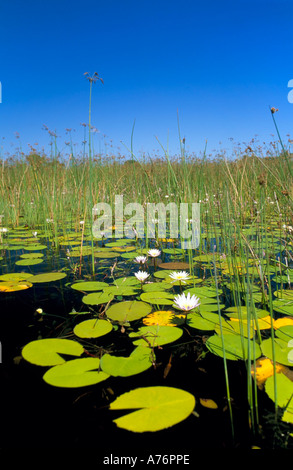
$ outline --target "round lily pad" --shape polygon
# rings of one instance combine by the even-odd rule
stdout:
[[[139,346],[151,347],[151,348],[174,342],[180,338],[183,334],[183,330],[177,327],[167,326],[150,325],[139,328],[138,332],[133,332],[128,335],[132,338],[139,338],[133,342],[134,345]]]
[[[30,278],[30,282],[34,283],[38,283],[53,282],[59,280],[60,280],[66,277],[66,273],[58,272],[53,272],[51,273],[46,273],[35,275]]]
[[[71,360],[51,368],[44,374],[43,379],[45,382],[53,386],[65,388],[72,388],[88,386],[96,384],[107,379],[110,376],[104,372],[99,370],[100,360],[97,358],[89,357],[91,358],[83,358]]]
[[[16,263],[14,264],[21,266],[28,266],[40,264],[44,261],[43,260],[38,258],[31,258],[29,259],[24,259],[16,261]]]
[[[97,291],[102,290],[106,287],[108,287],[108,284],[104,282],[94,281],[83,281],[85,282],[80,282],[72,284],[71,287],[72,289],[85,292],[92,291]]]
[[[25,290],[31,287],[32,287],[32,283],[25,281],[18,281],[20,282],[12,281],[4,281],[0,282],[0,292],[12,292]]]
[[[157,305],[172,305],[174,302],[174,295],[167,292],[162,291],[158,291],[156,292],[148,292],[142,293],[140,297],[142,301]]]
[[[96,292],[85,295],[82,299],[82,302],[87,305],[98,305],[102,304],[107,303],[114,299],[114,295],[110,292]]]
[[[107,311],[107,317],[115,321],[123,322],[128,322],[136,320],[141,318],[145,316],[151,312],[152,308],[149,304],[141,301],[124,301],[111,305]]]
[[[62,354],[67,355],[79,356],[85,351],[82,345],[75,341],[66,339],[58,338],[47,338],[33,341],[25,345],[22,350],[22,355],[24,359],[31,363],[42,366],[51,366],[64,363],[65,359],[61,356]]]
[[[111,323],[105,320],[101,319],[89,319],[77,324],[73,331],[75,335],[81,338],[96,338],[105,335],[111,331],[113,327]]]

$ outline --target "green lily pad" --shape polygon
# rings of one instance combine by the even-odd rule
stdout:
[[[149,387],[139,388],[123,394],[110,404],[110,410],[137,410],[114,420],[118,427],[134,432],[153,432],[168,428],[186,419],[192,412],[196,403],[194,396],[183,390],[170,387],[154,386],[156,387]]]
[[[282,373],[276,374],[276,379],[277,397],[275,397],[275,376],[268,377],[265,383],[265,390],[271,400],[275,402],[277,399],[277,405],[281,408],[287,408],[287,412],[293,413],[293,402],[292,398],[293,394],[293,382],[287,377]]]
[[[282,298],[278,298],[278,299],[273,300],[272,304],[273,306],[273,308],[276,312],[281,313],[285,315],[293,316],[293,300],[289,299]]]
[[[60,280],[66,277],[66,273],[58,272],[53,272],[51,273],[46,273],[35,275],[30,278],[30,282],[34,283],[38,283],[53,282],[59,280]]]
[[[120,256],[120,254],[116,252],[112,252],[108,251],[110,252],[99,252],[95,253],[95,257],[98,258],[116,258]]]
[[[101,319],[89,319],[77,324],[74,328],[73,332],[77,336],[81,338],[96,338],[107,334],[111,331],[113,327],[111,323],[105,320]]]
[[[276,330],[275,334],[278,338],[282,339],[287,342],[293,339],[293,325],[288,325],[280,327]]]
[[[144,291],[142,292],[155,292],[164,291],[172,288],[172,284],[162,281],[160,282],[150,282],[152,283],[143,284],[142,290]]]
[[[291,349],[289,345],[289,342],[277,337],[273,340],[270,338],[262,341],[261,346],[262,353],[267,357],[273,361],[275,356],[275,361],[283,365],[292,366],[292,362],[289,361],[290,357],[289,356]],[[273,348],[272,341],[274,342],[274,352]]]
[[[101,359],[101,367],[103,371],[112,376],[128,377],[142,372],[148,369],[152,366],[152,360],[150,351],[143,347],[136,347],[129,357],[121,357],[115,356],[108,354],[104,354]]]
[[[219,318],[217,314],[211,313],[206,313],[205,316],[195,312],[191,313],[187,315],[187,320],[186,322],[188,326],[201,330],[207,331],[211,331],[215,330],[215,325],[219,323]]]
[[[112,320],[125,323],[126,322],[130,322],[141,318],[147,315],[151,312],[152,308],[149,304],[141,301],[124,301],[112,305],[108,308],[107,312],[107,317]]]
[[[170,326],[149,325],[141,327],[137,332],[133,332],[129,334],[129,338],[139,338],[132,343],[137,346],[154,347],[160,346],[166,344],[171,343],[179,339],[183,335],[183,330],[179,328]]]
[[[24,281],[28,279],[33,276],[31,273],[8,273],[0,276],[0,281],[11,281],[15,282]]]
[[[97,291],[102,290],[106,287],[108,287],[108,284],[104,282],[94,281],[83,281],[81,282],[75,283],[71,285],[71,287],[72,289],[84,292]]]
[[[33,258],[29,259],[24,259],[16,261],[16,263],[14,264],[21,266],[28,266],[40,264],[44,261],[43,260],[38,258],[35,259]]]
[[[142,293],[140,297],[142,301],[157,305],[172,305],[174,302],[174,295],[163,291],[159,291],[155,292],[148,292]]]
[[[25,254],[21,254],[20,257],[24,259],[34,259],[43,257],[45,255],[42,253],[29,253]]]
[[[42,250],[47,248],[47,246],[45,245],[37,244],[39,245],[35,244],[37,245],[29,245],[24,247],[25,250],[34,251]]]
[[[59,364],[63,364],[65,360],[60,354],[68,355],[79,356],[85,351],[82,345],[75,341],[66,339],[58,338],[48,338],[33,341],[25,345],[22,350],[22,355],[24,359],[31,363],[42,366],[51,366]]]
[[[91,358],[83,358],[71,360],[63,364],[51,368],[42,376],[45,382],[53,386],[65,388],[70,388],[83,387],[93,385],[105,380],[110,376],[104,372],[99,370],[100,360],[97,358],[89,357]]]
[[[117,286],[124,286],[122,287],[129,286],[135,286],[140,285],[140,281],[134,276],[130,276],[128,277],[124,277],[115,279],[114,285]]]
[[[258,344],[254,344],[252,340],[243,337],[240,335],[226,334],[222,337],[224,337],[224,343],[225,355],[226,359],[235,360],[248,360],[248,350],[250,350],[250,359],[252,360],[257,358],[261,356],[261,350]],[[217,356],[224,357],[222,339],[220,335],[216,334],[210,337],[209,337],[205,344],[210,351]]]
[[[131,286],[124,286],[120,285],[122,286],[110,286],[104,289],[104,293],[107,294],[115,296],[130,296],[134,295],[138,293],[138,290]]]
[[[85,295],[82,299],[82,302],[87,305],[98,305],[102,304],[107,303],[114,299],[114,295],[110,292],[104,293],[106,292],[96,292]]]

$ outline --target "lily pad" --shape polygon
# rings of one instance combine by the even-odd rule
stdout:
[[[81,338],[96,338],[107,334],[111,331],[113,327],[111,323],[105,320],[101,319],[89,319],[77,324],[74,328],[73,332],[77,336]]]
[[[140,347],[136,347],[129,357],[123,357],[115,356],[108,354],[104,354],[101,359],[101,367],[103,371],[112,376],[128,377],[142,372],[148,369],[152,366],[152,360],[150,352],[146,348]]]
[[[31,273],[8,273],[0,276],[0,281],[12,281],[16,282],[20,281],[24,281],[28,279],[33,276]]]
[[[98,305],[102,304],[107,303],[114,299],[114,295],[110,292],[107,293],[103,292],[94,292],[96,293],[91,293],[86,295],[82,298],[82,302],[87,305]]]
[[[108,284],[104,282],[94,281],[85,281],[81,282],[75,283],[71,285],[71,288],[78,291],[86,292],[103,290],[106,287],[108,287]]]
[[[152,308],[149,304],[141,301],[124,301],[111,305],[107,311],[107,317],[112,320],[125,323],[125,322],[129,322],[140,319],[145,316],[151,312]]]
[[[32,287],[32,283],[24,281],[18,281],[20,282],[14,281],[4,281],[0,282],[0,292],[12,292],[25,290],[31,287]]]
[[[168,428],[186,419],[192,412],[196,403],[194,396],[183,390],[170,387],[157,386],[151,387],[138,388],[123,394],[110,404],[110,410],[137,410],[114,420],[118,427],[134,432],[153,432]]]
[[[159,268],[173,271],[176,270],[185,270],[190,269],[190,267],[189,263],[181,262],[169,262],[167,263],[163,263],[159,264]]]
[[[151,348],[174,342],[180,338],[183,334],[183,330],[179,328],[170,326],[149,325],[151,326],[142,326],[137,332],[133,332],[129,334],[129,338],[139,338],[133,342],[134,345],[139,346],[151,347]]]
[[[160,291],[156,292],[148,292],[142,293],[140,297],[142,301],[157,305],[172,305],[174,302],[174,295],[163,291]]]
[[[63,364],[65,361],[61,355],[68,355],[79,356],[85,351],[82,345],[75,341],[66,339],[58,338],[48,338],[33,341],[25,345],[22,350],[22,355],[24,359],[31,363],[42,366],[51,366],[59,364]]]
[[[261,356],[261,351],[259,345],[255,344],[251,339],[244,338],[239,335],[227,334],[224,337],[224,341],[225,355],[226,359],[235,360],[248,360],[248,350],[250,350],[250,359],[252,360],[257,358]],[[205,344],[210,351],[217,356],[224,357],[222,338],[216,334],[210,337],[209,337]]]
[[[99,370],[100,360],[97,358],[89,357],[91,358],[83,358],[71,360],[63,364],[51,368],[44,374],[43,378],[45,382],[56,387],[69,388],[83,387],[93,385],[105,380],[110,376],[104,372]]]
[[[285,341],[280,338],[274,338],[274,340],[270,339],[263,340],[261,344],[261,348],[263,355],[264,355],[272,360],[275,358],[275,361],[283,365],[292,366],[292,364],[289,360],[289,354],[291,350],[290,346],[288,345],[289,341]],[[273,340],[274,344],[272,344]]]
[[[24,247],[25,250],[34,251],[42,250],[48,248],[46,247],[48,246],[39,244],[37,245],[29,245]]]
[[[293,382],[287,377],[282,373],[280,374],[276,374],[276,378],[277,397],[275,397],[275,378],[273,375],[267,379],[265,383],[265,390],[271,400],[275,402],[277,399],[277,405],[281,408],[287,408],[287,412],[293,413],[293,402],[292,398],[293,392]]]
[[[16,263],[14,264],[21,266],[28,266],[40,264],[44,261],[43,260],[38,258],[31,258],[29,259],[24,259],[16,261]]]
[[[66,277],[66,273],[58,272],[52,272],[50,273],[46,273],[35,275],[30,278],[30,282],[34,283],[38,283],[53,282],[59,280],[60,280]]]

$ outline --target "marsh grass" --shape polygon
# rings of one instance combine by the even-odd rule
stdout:
[[[26,225],[32,230],[41,227],[47,238],[53,241],[57,251],[63,236],[66,241],[68,231],[79,235],[80,247],[79,270],[81,270],[84,241],[89,241],[91,249],[89,274],[95,279],[96,270],[94,256],[94,247],[97,241],[93,239],[91,228],[93,221],[92,207],[98,202],[110,203],[114,214],[115,195],[123,195],[124,203],[137,202],[144,206],[150,202],[200,203],[202,235],[199,248],[194,252],[190,249],[181,259],[189,261],[191,275],[195,273],[194,254],[213,255],[213,264],[204,265],[206,278],[217,288],[218,308],[220,304],[219,283],[228,287],[231,304],[239,308],[238,317],[242,331],[243,345],[250,336],[250,320],[258,321],[253,297],[254,275],[248,272],[252,259],[256,272],[256,279],[264,299],[268,298],[266,307],[273,320],[273,289],[270,276],[271,258],[276,256],[281,260],[277,247],[282,245],[288,268],[292,263],[292,232],[288,232],[286,228],[292,226],[293,196],[292,156],[282,143],[280,153],[277,144],[272,144],[264,156],[262,149],[248,146],[241,153],[237,148],[237,159],[228,159],[223,153],[213,158],[207,156],[206,149],[200,158],[186,153],[185,140],[180,137],[180,155],[172,158],[160,143],[164,156],[151,158],[136,158],[131,141],[130,160],[94,154],[91,136],[91,93],[94,80],[90,79],[89,131],[89,155],[85,154],[85,147],[81,156],[74,155],[71,140],[69,157],[61,158],[56,145],[56,138],[52,135],[51,155],[34,152],[25,155],[21,153],[1,161],[1,171],[0,210],[2,226],[13,228]],[[252,381],[250,365],[253,352],[249,345],[247,365],[247,384],[248,416],[253,432],[257,434],[259,423],[256,383]],[[225,337],[222,333],[224,371],[232,433],[234,433],[233,414],[231,402],[229,373],[225,353]],[[275,385],[275,396],[277,395],[276,380],[276,362],[274,354],[274,329],[271,325]],[[263,340],[258,326],[252,348]],[[247,325],[243,320],[240,306],[247,306]],[[163,247],[162,243],[157,239],[145,242],[154,243],[154,247]],[[224,278],[220,271],[223,265],[228,275]],[[275,262],[272,267],[277,275],[279,265]],[[219,308],[219,322],[222,329],[222,316]],[[273,237],[278,232],[278,241]],[[276,405],[275,416],[279,410]]]

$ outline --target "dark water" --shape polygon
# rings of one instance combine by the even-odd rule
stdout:
[[[185,454],[195,460],[197,453],[214,449],[223,450],[248,450],[259,443],[268,449],[273,445],[269,434],[264,438],[254,434],[249,426],[246,380],[247,373],[244,362],[228,361],[229,384],[232,400],[234,435],[232,436],[230,416],[227,405],[227,393],[222,359],[209,353],[199,361],[199,353],[205,350],[203,340],[204,332],[198,332],[198,342],[183,350],[175,344],[167,345],[156,352],[158,366],[128,378],[111,377],[101,384],[73,389],[64,389],[50,386],[43,381],[42,376],[47,369],[30,364],[20,358],[22,347],[39,336],[45,337],[58,336],[59,331],[71,331],[76,317],[68,314],[74,307],[78,311],[83,310],[82,295],[69,287],[75,278],[69,273],[66,279],[45,286],[40,284],[21,292],[0,294],[0,325],[2,352],[1,375],[1,453],[11,449],[35,452],[41,450],[52,452],[79,453],[84,449],[98,464],[111,454],[126,456],[147,456],[154,453]],[[110,403],[121,394],[136,388],[152,385],[161,385],[178,387],[195,395],[197,416],[191,415],[184,421],[168,429],[152,433],[132,433],[118,428],[112,420],[125,413],[108,409]],[[115,346],[123,350],[125,346],[125,336],[110,333],[98,342],[106,348],[115,342]],[[265,415],[271,413],[274,407],[266,395],[259,391],[260,409]],[[211,398],[219,405],[217,410],[202,407],[198,398]],[[46,316],[41,321],[35,310],[40,307],[50,315],[59,314],[63,319]],[[164,380],[163,373],[171,353],[173,357],[172,366],[168,375]],[[33,274],[48,270],[48,265],[44,264],[31,267]]]

